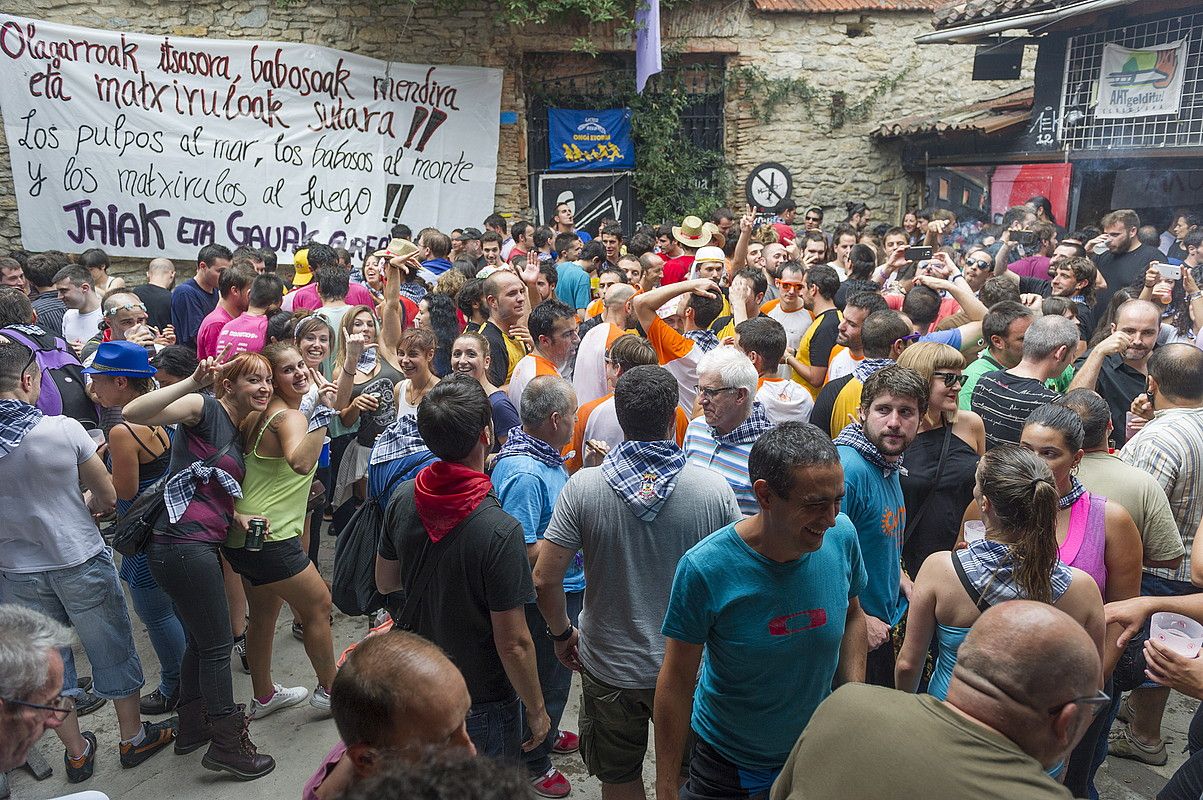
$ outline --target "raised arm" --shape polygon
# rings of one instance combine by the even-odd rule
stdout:
[[[743,268],[747,262],[747,253],[754,224],[754,217],[755,209],[750,207],[740,218],[740,234],[732,258],[732,274]]]
[[[122,409],[123,417],[131,423],[146,425],[169,425],[181,423],[187,426],[197,424],[203,412],[204,402],[199,391],[213,384],[225,367],[221,362],[227,353],[223,352],[220,356],[205,358],[199,362],[192,376],[169,386],[152,391],[133,400]]]
[[[703,278],[669,284],[634,296],[632,300],[632,308],[635,312],[641,326],[646,332],[657,318],[657,310],[666,303],[686,293],[719,296],[721,291],[718,285],[712,280]]]

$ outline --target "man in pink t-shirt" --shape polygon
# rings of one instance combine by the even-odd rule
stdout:
[[[323,305],[318,293],[317,283],[315,282],[292,292],[284,298],[283,309],[287,311],[294,311],[304,309],[316,310]],[[376,305],[375,301],[370,292],[360,284],[350,283],[345,302],[349,305],[366,305],[374,309]]]
[[[240,260],[221,273],[218,285],[220,296],[218,304],[202,321],[197,334],[196,344],[198,358],[202,359],[218,355],[217,340],[224,325],[247,310],[249,299],[249,288],[257,274],[251,264]]]
[[[266,343],[266,334],[269,318],[279,307],[283,286],[282,279],[276,274],[267,272],[257,275],[251,285],[248,296],[248,308],[241,315],[225,324],[221,329],[216,341],[215,352],[220,353],[229,348],[229,356],[244,352],[260,352]]]

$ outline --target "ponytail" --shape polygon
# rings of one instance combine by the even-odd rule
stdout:
[[[987,452],[981,459],[980,478],[983,493],[989,500],[1009,541],[1015,580],[1026,599],[1048,603],[1052,602],[1051,576],[1058,558],[1056,531],[1059,495],[1052,474],[1046,463],[1034,454],[1015,445],[1001,445]]]
[[[1038,477],[1030,482],[1031,495],[1030,502],[1020,507],[1028,519],[1019,522],[1018,529],[1013,532],[1017,535],[1011,547],[1016,582],[1027,599],[1048,603],[1052,603],[1051,574],[1058,557],[1056,530],[1059,494],[1050,475],[1048,479]]]

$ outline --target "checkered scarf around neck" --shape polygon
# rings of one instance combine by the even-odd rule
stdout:
[[[564,459],[560,453],[547,443],[529,435],[520,426],[510,429],[505,443],[501,448],[497,456],[498,461],[507,457],[516,456],[528,456],[552,468],[563,468]]]
[[[748,444],[755,442],[759,437],[774,427],[768,418],[762,403],[754,400],[751,412],[746,420],[727,434],[719,434],[712,426],[711,431],[713,437],[718,443],[729,446]]]
[[[851,447],[859,453],[868,461],[882,470],[884,477],[889,478],[893,472],[897,471],[900,475],[907,475],[906,471],[902,464],[902,458],[901,454],[895,461],[888,461],[867,438],[864,433],[862,425],[858,423],[849,423],[833,441],[836,446],[843,445]]]
[[[872,359],[866,358],[857,364],[853,371],[854,378],[862,383],[866,382],[873,374],[882,369],[895,363],[893,359]]]
[[[1082,495],[1086,493],[1086,487],[1079,481],[1077,477],[1070,475],[1071,487],[1070,491],[1065,495],[1059,498],[1058,505],[1059,509],[1063,510],[1071,507]]]
[[[407,415],[397,419],[377,437],[371,452],[369,462],[372,466],[406,457],[427,449],[417,427],[416,416]]]
[[[37,407],[16,399],[0,399],[0,458],[6,456],[18,447],[26,435],[34,428],[44,415]]]
[[[686,463],[686,455],[672,440],[655,441],[625,441],[619,444],[604,457],[601,467],[605,480],[636,517],[645,522],[653,522],[672,493],[680,473]]]
[[[707,329],[698,329],[685,332],[684,336],[694,342],[701,349],[703,353],[707,353],[718,347],[720,343],[716,333]]]

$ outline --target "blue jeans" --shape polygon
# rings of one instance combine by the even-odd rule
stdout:
[[[559,724],[566,706],[571,687],[572,671],[561,663],[555,653],[554,643],[546,634],[546,623],[535,603],[528,603],[525,608],[528,625],[535,647],[538,674],[546,710],[550,720],[550,726],[547,738],[532,750],[524,754],[523,758],[532,776],[541,776],[552,767],[550,755],[559,734]],[[577,625],[583,602],[583,591],[566,592],[567,614],[573,625]],[[531,735],[524,716],[522,730],[523,741]]]
[[[509,701],[478,703],[471,706],[466,721],[467,731],[479,755],[517,763],[522,755],[521,746],[522,720],[521,703],[516,697]]]
[[[171,599],[156,582],[150,572],[145,553],[140,553],[133,556],[123,557],[118,576],[129,586],[132,603],[137,616],[146,627],[150,641],[160,664],[160,675],[159,690],[165,697],[176,697],[179,689],[180,668],[186,644],[183,628],[175,613]]]
[[[230,661],[233,644],[218,543],[187,540],[164,541],[157,536],[152,540],[147,554],[149,567],[156,581],[171,598],[185,634],[186,645],[180,668],[179,703],[183,705],[202,697],[210,719],[225,717],[235,711]]]
[[[140,660],[134,645],[131,624],[110,549],[106,548],[78,566],[35,573],[0,572],[4,588],[0,593],[7,601],[33,608],[60,622],[73,627],[91,664],[94,694],[110,700],[122,699],[139,692],[144,683]],[[63,693],[79,698],[83,694],[76,686],[77,676],[71,648],[61,648],[64,665]]]

